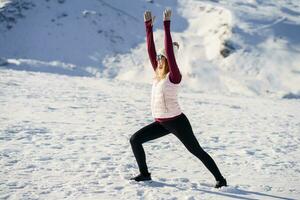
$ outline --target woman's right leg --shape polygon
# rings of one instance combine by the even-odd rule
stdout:
[[[167,129],[164,128],[161,124],[157,122],[154,122],[150,124],[141,129],[131,136],[130,141],[132,149],[138,165],[141,174],[149,174],[148,169],[146,163],[146,158],[144,150],[142,144],[148,141],[161,137],[170,133]]]
[[[215,162],[208,153],[203,150],[196,138],[193,132],[192,128],[188,119],[183,113],[180,117],[171,121],[163,123],[164,127],[169,130],[184,144],[188,151],[189,151],[194,155],[201,160],[208,170],[212,173],[216,180],[217,181],[222,180],[224,179]]]

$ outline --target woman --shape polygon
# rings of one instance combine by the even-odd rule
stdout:
[[[161,50],[157,56],[153,38],[153,32],[152,28],[154,19],[149,11],[144,12],[144,19],[146,28],[148,53],[151,63],[156,75],[152,88],[151,110],[155,121],[135,133],[130,139],[131,146],[139,168],[140,174],[134,177],[130,180],[143,181],[151,180],[151,175],[148,171],[145,154],[142,144],[146,142],[166,135],[172,133],[179,139],[192,154],[199,158],[216,179],[216,183],[215,187],[219,188],[223,186],[227,186],[226,179],[221,174],[213,159],[202,149],[195,137],[188,119],[181,111],[177,98],[178,87],[182,78],[175,59],[174,48],[179,48],[178,43],[173,43],[170,32],[170,26],[171,10],[167,9],[163,13],[164,19],[164,24],[165,38],[164,45],[165,49]]]

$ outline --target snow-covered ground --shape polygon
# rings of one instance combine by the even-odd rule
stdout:
[[[300,0],[206,0],[125,0],[88,0],[0,0],[0,199],[180,199],[272,199],[299,199],[300,195],[300,100]],[[183,84],[180,96],[180,102],[184,112],[190,120],[197,138],[204,149],[214,158],[229,183],[229,187],[218,190],[213,188],[214,181],[212,176],[196,158],[188,152],[174,136],[170,135],[144,144],[153,182],[137,183],[127,180],[139,172],[129,142],[130,135],[152,121],[150,110],[150,96],[153,73],[147,56],[143,15],[144,10],[151,10],[156,17],[154,32],[157,49],[163,46],[162,13],[166,7],[171,7],[173,11],[171,30],[173,38],[180,44],[177,60],[183,76]]]
[[[173,12],[171,29],[173,33],[173,39],[179,42],[180,46],[178,60],[182,73],[186,75],[187,84],[196,91],[227,94],[241,94],[249,96],[270,96],[280,98],[288,94],[300,99],[300,38],[300,8],[299,0],[270,0],[266,1],[258,0],[233,0],[229,1],[219,0],[208,1],[190,0],[166,0],[162,1],[154,0],[129,0],[123,1],[91,0],[87,1],[75,0],[4,0],[0,0],[0,59],[6,61],[8,68],[64,74],[69,75],[114,78],[121,80],[133,80],[137,82],[146,82],[152,75],[145,47],[145,30],[143,20],[143,12],[147,9],[151,10],[157,19],[154,26],[157,48],[163,47],[162,12],[167,7],[172,8]]]
[[[153,177],[153,183],[137,183],[127,180],[138,173],[138,168],[129,143],[129,138],[133,133],[152,121],[150,110],[150,85],[143,83],[133,83],[126,81],[80,77],[73,77],[50,74],[0,69],[0,93],[0,162],[1,174],[0,183],[1,199],[163,199],[298,199],[300,195],[300,136],[300,124],[299,101],[293,100],[224,96],[196,93],[186,87],[181,88],[180,101],[185,114],[189,117],[196,136],[203,148],[211,154],[228,180],[229,187],[219,190],[213,189],[214,180],[211,174],[204,168],[203,164],[187,151],[175,136],[170,135],[144,144],[149,168]]]

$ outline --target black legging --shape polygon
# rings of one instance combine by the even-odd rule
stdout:
[[[213,159],[202,149],[193,133],[192,128],[186,116],[182,113],[179,117],[168,121],[162,122],[154,122],[141,129],[134,134],[130,139],[130,141],[134,155],[137,161],[139,169],[142,174],[149,174],[146,162],[146,158],[144,150],[142,144],[146,142],[166,135],[172,133],[181,141],[190,152],[202,161],[207,168],[213,175],[217,181],[222,179],[223,177]]]

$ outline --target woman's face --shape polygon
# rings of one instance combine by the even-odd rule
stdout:
[[[165,77],[165,76],[169,71],[169,69],[166,57],[162,56],[163,55],[158,55],[157,57],[157,61],[156,76],[159,80]]]
[[[166,66],[166,58],[163,56],[161,56],[158,60],[157,58],[158,68],[158,69],[164,71],[164,69]]]

